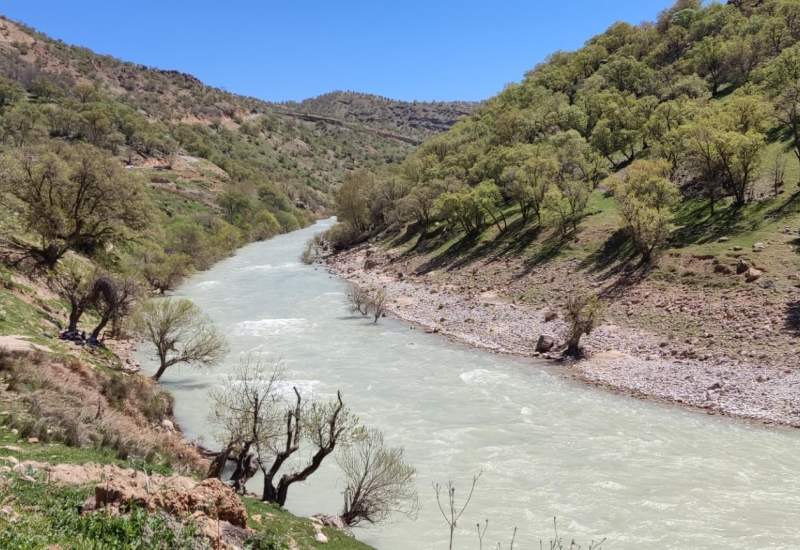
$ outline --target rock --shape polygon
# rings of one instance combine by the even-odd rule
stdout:
[[[762,276],[763,272],[755,268],[751,267],[745,272],[745,278],[746,282],[753,282],[757,280]]]
[[[19,464],[19,460],[15,457],[11,456],[2,456],[1,458],[0,456],[0,461],[6,462],[10,464],[13,468]]]
[[[253,515],[249,517],[255,522],[257,523],[261,523],[263,518],[261,514],[253,514]]]
[[[714,267],[713,271],[716,273],[725,275],[729,275],[733,272],[731,268],[722,264],[716,264]]]
[[[721,388],[722,386],[720,382],[715,382],[707,388],[709,391],[722,389]]]
[[[730,240],[729,237],[727,237],[723,236],[718,239],[718,242],[725,243],[723,242],[728,242]]]
[[[174,431],[175,429],[173,422],[168,419],[163,419],[161,422],[161,427],[169,431]]]
[[[317,531],[314,537],[316,541],[320,543],[325,544],[329,541],[326,535],[321,531]]]
[[[741,258],[740,258],[737,263],[736,268],[736,273],[739,274],[745,273],[750,267],[750,264],[745,260]]]
[[[319,514],[312,516],[311,520],[324,526],[330,527],[341,530],[347,532],[348,528],[347,527],[339,516],[322,514]]]
[[[372,258],[368,258],[364,261],[363,268],[365,270],[370,270],[376,267],[377,266],[377,262],[373,259]]]
[[[545,335],[540,335],[539,339],[538,339],[536,344],[535,351],[542,353],[550,351],[554,347],[555,343],[554,339],[552,337]]]
[[[184,476],[148,476],[140,472],[117,470],[109,470],[107,478],[95,487],[94,496],[89,498],[84,506],[84,511],[108,508],[112,510],[124,509],[134,504],[150,510],[161,510],[177,516],[186,516],[198,512],[211,516],[237,527],[246,527],[247,514],[243,503],[231,489],[219,479],[206,479],[200,482]]]
[[[7,521],[11,523],[15,523],[19,520],[20,516],[15,512],[11,506],[3,506],[0,510],[0,515],[2,515]]]
[[[763,242],[758,242],[753,244],[753,251],[758,252],[765,250],[766,246]]]
[[[554,320],[558,317],[557,313],[551,310],[549,310],[545,312],[544,316],[544,320],[545,322],[549,322]]]

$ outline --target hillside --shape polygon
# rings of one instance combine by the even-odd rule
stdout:
[[[800,43],[800,3],[790,0],[741,1],[703,6],[699,1],[680,0],[651,24],[617,23],[575,52],[558,52],[443,134],[430,138],[403,163],[402,178],[365,180],[342,189],[337,198],[341,223],[328,237],[336,249],[372,240],[330,260],[339,273],[368,285],[386,285],[394,313],[465,341],[516,353],[561,357],[571,327],[562,320],[566,305],[577,296],[590,305],[597,296],[603,313],[598,328],[582,340],[589,359],[572,365],[577,377],[622,391],[766,421],[799,425],[797,353],[800,349],[800,133]],[[536,345],[540,335],[552,344]]]
[[[455,101],[449,102],[424,102],[420,101],[406,102],[363,93],[338,91],[307,99],[299,103],[291,102],[285,104],[287,108],[296,111],[324,116],[362,124],[366,126],[395,133],[415,139],[422,140],[447,130],[459,119],[469,114],[477,107],[476,103]]]

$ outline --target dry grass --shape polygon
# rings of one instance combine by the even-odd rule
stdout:
[[[55,358],[39,352],[23,353],[0,353],[0,375],[7,386],[0,391],[0,399],[8,405],[9,416],[6,421],[24,437],[35,437],[42,441],[59,441],[75,447],[112,448],[121,459],[140,459],[155,463],[168,463],[183,471],[197,471],[205,468],[205,461],[194,448],[188,445],[179,434],[162,428],[161,421],[169,418],[172,408],[172,399],[150,381],[140,376],[105,372],[87,366],[78,360],[67,358]]]

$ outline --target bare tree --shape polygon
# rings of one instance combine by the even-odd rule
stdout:
[[[347,301],[350,307],[351,312],[355,313],[357,312],[364,316],[372,315],[375,324],[385,313],[385,309],[387,301],[387,296],[385,290],[381,288],[372,290],[362,288],[355,284],[351,284],[347,292]]]
[[[276,503],[281,506],[285,504],[289,488],[292,484],[304,481],[317,470],[327,456],[331,454],[339,443],[349,443],[352,435],[358,424],[358,419],[345,406],[338,391],[336,399],[325,403],[313,403],[307,408],[303,407],[299,391],[294,387],[295,399],[294,405],[288,408],[285,415],[285,431],[282,443],[272,448],[274,459],[268,469],[262,456],[260,462],[264,476],[262,500]],[[276,482],[276,478],[287,459],[299,450],[302,438],[311,442],[315,449],[306,465],[282,475]]]
[[[390,448],[385,445],[383,435],[378,429],[365,429],[355,437],[352,445],[345,447],[338,457],[338,463],[345,476],[346,488],[344,492],[344,508],[340,517],[347,526],[355,526],[364,521],[372,524],[384,521],[393,513],[401,513],[413,518],[418,510],[418,499],[415,482],[416,469],[404,462],[404,452],[402,448]]]
[[[370,301],[368,292],[355,284],[351,284],[348,289],[346,296],[351,312],[355,313],[357,312],[364,316],[369,315],[369,303]]]
[[[227,381],[223,388],[212,392],[211,397],[214,403],[210,419],[217,428],[217,435],[224,445],[223,449],[215,459],[209,471],[208,477],[220,477],[231,455],[235,453],[235,466],[231,479],[232,485],[237,492],[243,492],[247,481],[254,475],[258,468],[258,462],[262,454],[267,455],[270,441],[279,436],[282,405],[276,390],[276,383],[280,377],[280,367],[277,363],[270,367],[252,356],[248,356],[240,362],[238,369],[228,376]]]
[[[211,366],[220,360],[227,351],[227,344],[224,337],[190,300],[167,298],[147,301],[140,309],[135,320],[136,332],[154,345],[160,363],[157,371],[153,376],[154,380],[159,380],[167,368],[181,363],[202,366]]]
[[[448,481],[445,488],[438,483],[434,483],[434,490],[438,507],[449,528],[449,550],[453,550],[454,533],[458,522],[471,501],[476,485],[483,472],[480,472],[473,476],[471,487],[465,500],[461,505],[457,505],[455,497],[456,489],[452,480]]]
[[[384,289],[377,289],[370,294],[369,305],[369,311],[373,314],[374,323],[377,323],[384,314],[387,300],[387,296]]]
[[[119,322],[131,312],[133,305],[139,294],[139,287],[136,281],[130,278],[117,278],[109,276],[101,276],[94,281],[92,292],[93,304],[101,319],[91,333],[91,339],[96,341],[107,324],[111,321],[114,328],[118,328]]]
[[[67,329],[67,333],[75,333],[81,317],[91,303],[93,275],[91,271],[78,260],[74,258],[67,258],[58,269],[49,278],[48,282],[53,291],[69,303],[70,310]]]

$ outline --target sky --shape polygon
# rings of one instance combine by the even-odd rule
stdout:
[[[278,2],[270,0],[139,0],[133,3],[109,0],[0,0],[0,14],[21,21],[55,38],[129,61],[190,73],[208,84],[270,101],[298,100],[336,90],[354,90],[405,100],[482,100],[498,93],[507,83],[519,81],[525,72],[557,50],[574,50],[616,21],[638,22],[655,20],[658,12],[672,4],[674,0],[570,0],[566,1],[512,0],[295,0]]]

